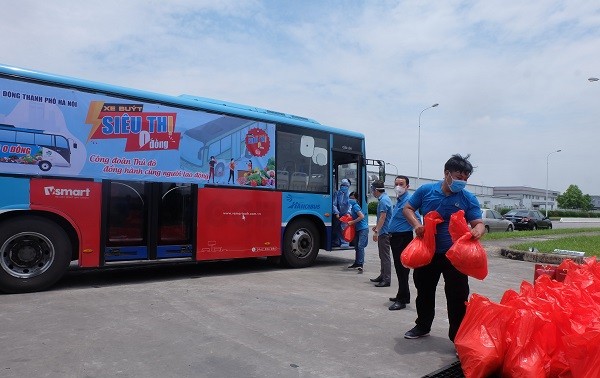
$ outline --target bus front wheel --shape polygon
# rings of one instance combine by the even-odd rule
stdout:
[[[46,161],[41,161],[38,163],[39,169],[45,172],[50,170],[52,166],[52,165],[50,162]]]
[[[8,293],[19,293],[45,290],[61,278],[69,266],[71,254],[71,243],[65,231],[57,224],[44,218],[36,216],[23,216],[3,222],[0,226],[0,291]]]
[[[319,235],[317,229],[314,224],[304,219],[293,222],[287,226],[284,236],[284,241],[282,257],[282,262],[287,266],[294,268],[302,268],[307,267],[313,264],[318,254],[319,248]]]

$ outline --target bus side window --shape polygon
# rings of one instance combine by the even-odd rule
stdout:
[[[291,177],[290,184],[290,190],[306,191],[307,187],[307,174],[303,172],[294,172]]]
[[[277,185],[277,189],[286,190],[288,189],[290,177],[289,179],[289,172],[287,171],[277,171],[276,182]]]
[[[326,192],[327,190],[326,182],[324,174],[312,174],[310,178],[309,176],[308,191],[315,192]]]

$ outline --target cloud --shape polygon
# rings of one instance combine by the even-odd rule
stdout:
[[[584,193],[600,194],[600,178],[594,177],[600,139],[598,130],[600,86],[585,79],[600,75],[597,64],[600,59],[600,7],[589,1],[508,2],[497,0],[478,2],[453,0],[435,3],[415,1],[233,1],[96,1],[76,2],[61,0],[50,2],[25,1],[13,2],[0,13],[0,33],[11,38],[1,38],[2,63],[107,83],[175,95],[185,93],[242,103],[304,116],[332,126],[365,133],[369,158],[383,158],[408,175],[416,175],[419,113],[435,102],[441,105],[421,113],[422,177],[440,178],[443,164],[452,153],[472,153],[472,161],[478,168],[471,181],[487,185],[545,187],[547,154],[559,148],[564,151],[549,158],[549,185],[552,190],[562,190],[575,183]]]

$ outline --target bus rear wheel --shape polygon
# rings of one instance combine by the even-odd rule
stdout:
[[[36,216],[23,216],[3,222],[0,226],[0,291],[8,293],[18,293],[38,291],[47,289],[62,277],[69,266],[71,253],[71,243],[66,233],[59,225],[44,218]]]
[[[302,268],[307,267],[313,264],[319,252],[319,236],[316,226],[306,219],[293,222],[287,226],[284,236],[284,241],[282,257],[283,264],[289,267],[296,268]]]

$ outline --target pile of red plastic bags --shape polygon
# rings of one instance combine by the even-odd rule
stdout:
[[[566,272],[563,282],[552,279],[550,274],[541,274],[535,279],[534,284],[524,281],[519,292],[507,290],[498,304],[480,295],[473,293],[467,305],[467,312],[455,339],[455,344],[465,377],[484,377],[491,376],[514,377],[600,377],[600,265],[595,258],[588,258],[581,265],[567,259],[557,267],[556,271]]]

